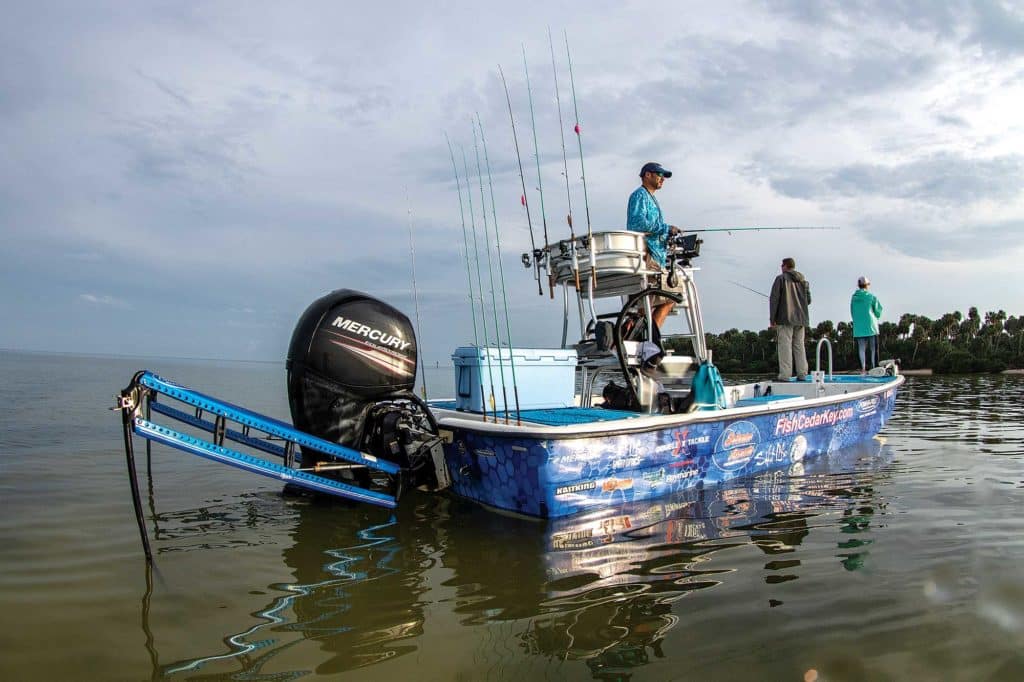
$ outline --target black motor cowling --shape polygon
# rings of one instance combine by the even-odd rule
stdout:
[[[396,462],[404,468],[416,471],[424,470],[429,450],[435,440],[436,428],[428,409],[413,392],[417,369],[417,345],[413,327],[408,317],[395,308],[364,293],[341,288],[328,294],[310,305],[300,318],[292,335],[287,358],[289,403],[293,422],[296,428],[324,439]],[[311,464],[303,457],[303,467]]]

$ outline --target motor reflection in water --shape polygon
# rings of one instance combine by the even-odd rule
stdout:
[[[686,595],[720,585],[734,570],[709,558],[725,549],[751,544],[765,555],[766,583],[797,579],[798,548],[815,527],[826,524],[852,536],[839,544],[837,559],[845,570],[859,569],[869,542],[852,537],[869,529],[875,508],[870,484],[884,474],[892,455],[878,439],[862,445],[732,485],[541,523],[502,516],[463,501],[413,495],[395,512],[308,502],[295,505],[298,515],[282,558],[295,576],[293,583],[271,587],[285,593],[259,612],[262,622],[226,639],[233,651],[162,666],[156,674],[197,673],[209,663],[231,659],[247,674],[290,677],[275,664],[273,674],[263,669],[272,658],[296,644],[314,639],[325,656],[314,666],[317,674],[328,675],[370,666],[413,653],[426,644],[425,614],[437,603],[437,591],[454,592],[454,599],[444,599],[462,627],[502,623],[512,626],[522,654],[585,662],[594,679],[624,679],[653,658],[672,657],[662,645],[667,633],[687,617],[680,602]]]

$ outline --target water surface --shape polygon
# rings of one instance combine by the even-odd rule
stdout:
[[[143,368],[277,417],[288,419],[282,364],[96,358],[0,352],[0,566],[0,679],[466,679],[802,680],[813,670],[820,680],[1024,679],[1024,521],[1021,517],[1024,457],[1024,379],[1016,376],[908,377],[894,416],[879,438],[859,448],[721,488],[549,523],[512,519],[445,496],[410,495],[396,512],[286,497],[274,482],[157,446],[148,473],[143,453],[139,465],[157,569],[147,573],[131,508],[118,414],[107,409],[135,370]],[[447,394],[450,377],[444,369],[429,372],[430,391]]]

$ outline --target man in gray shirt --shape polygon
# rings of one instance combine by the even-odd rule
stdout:
[[[783,258],[781,266],[782,273],[776,277],[773,283],[770,296],[770,327],[776,329],[779,369],[778,380],[787,381],[795,374],[798,381],[805,380],[808,373],[808,366],[805,347],[805,331],[809,323],[808,305],[811,301],[810,286],[802,274],[795,270],[795,262],[793,258]]]

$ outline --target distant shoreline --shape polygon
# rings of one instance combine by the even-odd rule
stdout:
[[[929,368],[924,369],[900,369],[900,373],[907,376],[929,376],[934,374],[933,370]],[[1011,375],[1024,375],[1024,369],[1007,369],[1000,372],[998,374]]]

